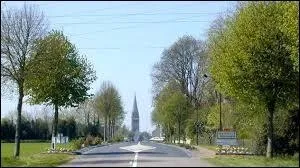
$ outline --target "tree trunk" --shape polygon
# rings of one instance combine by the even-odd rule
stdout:
[[[178,124],[178,143],[180,143],[180,121]]]
[[[267,147],[266,157],[268,158],[272,158],[273,156],[273,150],[272,152],[273,148],[273,116],[275,108],[275,101],[272,101],[268,103],[268,116],[267,114],[268,119],[267,124],[268,122],[268,134],[267,132],[268,136]]]
[[[110,119],[108,119],[108,140],[112,139],[110,137]]]
[[[105,119],[104,124],[104,142],[106,142],[106,130],[107,122],[107,118],[105,116],[105,118],[104,121]]]
[[[53,137],[57,136],[58,122],[58,106],[56,103],[54,106],[55,110],[55,113],[53,122],[53,126],[52,137]]]
[[[15,146],[14,157],[19,157],[20,151],[20,144],[21,128],[21,119],[22,103],[24,95],[23,89],[23,85],[21,84],[19,87],[19,96],[17,110],[17,119],[16,124],[15,141]]]
[[[115,121],[113,121],[112,128],[112,135],[114,138],[115,134]]]

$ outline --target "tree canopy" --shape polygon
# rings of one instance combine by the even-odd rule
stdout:
[[[273,114],[278,106],[288,106],[299,99],[299,68],[295,63],[299,57],[298,50],[299,49],[297,39],[299,35],[298,27],[297,27],[299,20],[297,19],[299,14],[298,5],[293,2],[286,3],[284,2],[250,2],[241,5],[233,15],[232,17],[227,17],[223,26],[220,26],[221,31],[215,31],[211,36],[209,48],[210,48],[211,66],[210,68],[213,79],[215,80],[217,89],[226,95],[231,96],[239,100],[250,102],[262,103],[268,111],[268,145],[267,156],[271,156],[271,148],[273,128]],[[287,15],[286,10],[292,12]]]

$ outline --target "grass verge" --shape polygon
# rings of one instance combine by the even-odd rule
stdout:
[[[20,157],[16,159],[13,156],[14,147],[14,143],[1,143],[1,167],[13,167],[20,166],[24,167],[24,166],[28,167],[37,166],[50,167],[57,166],[66,162],[70,160],[75,157],[74,155],[66,154],[42,154],[42,152],[46,152],[47,149],[50,148],[50,143],[21,143],[20,146]]]
[[[217,152],[217,148],[216,150],[217,146],[217,145],[201,144],[198,145],[201,147],[203,147],[207,149],[211,150],[215,152]]]
[[[224,155],[218,155],[220,156],[216,156],[213,158],[206,158],[206,160],[213,164],[217,166],[234,167],[299,167],[299,163],[298,158],[290,157],[275,157],[271,159],[269,159],[264,156],[250,156]]]

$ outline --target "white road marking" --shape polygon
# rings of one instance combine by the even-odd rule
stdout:
[[[137,151],[135,154],[134,160],[132,166],[133,167],[137,167],[137,163],[138,153]]]
[[[143,145],[140,144],[140,142],[136,145],[126,146],[124,147],[120,147],[120,149],[122,149],[134,152],[137,153],[135,152],[140,152],[146,150],[155,149],[156,147],[149,146]]]
[[[139,144],[141,143],[139,141],[137,145],[126,146],[124,147],[120,147],[120,149],[122,149],[134,152],[135,154],[134,160],[133,163],[132,161],[128,162],[131,164],[132,163],[132,168],[133,167],[137,167],[137,163],[138,153],[139,152],[146,150],[154,149],[157,147],[148,146]]]

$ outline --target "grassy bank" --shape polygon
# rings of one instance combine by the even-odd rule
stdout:
[[[201,144],[198,145],[201,147],[203,147],[216,152],[217,151],[216,147],[217,149],[217,145]]]
[[[64,163],[70,160],[74,157],[74,155],[66,154],[42,154],[42,152],[46,152],[47,149],[50,148],[50,143],[21,143],[20,146],[21,150],[20,151],[20,158],[18,159],[13,158],[14,144],[15,143],[1,143],[1,167],[4,166],[8,167],[9,166],[24,166],[28,167],[35,166],[47,166],[47,167],[51,166],[56,166]]]
[[[211,163],[217,165],[215,166],[235,167],[299,167],[299,162],[298,158],[288,157],[275,157],[271,159],[269,159],[264,156],[233,156],[219,155],[221,156],[216,156],[213,158],[207,158],[207,160]]]

